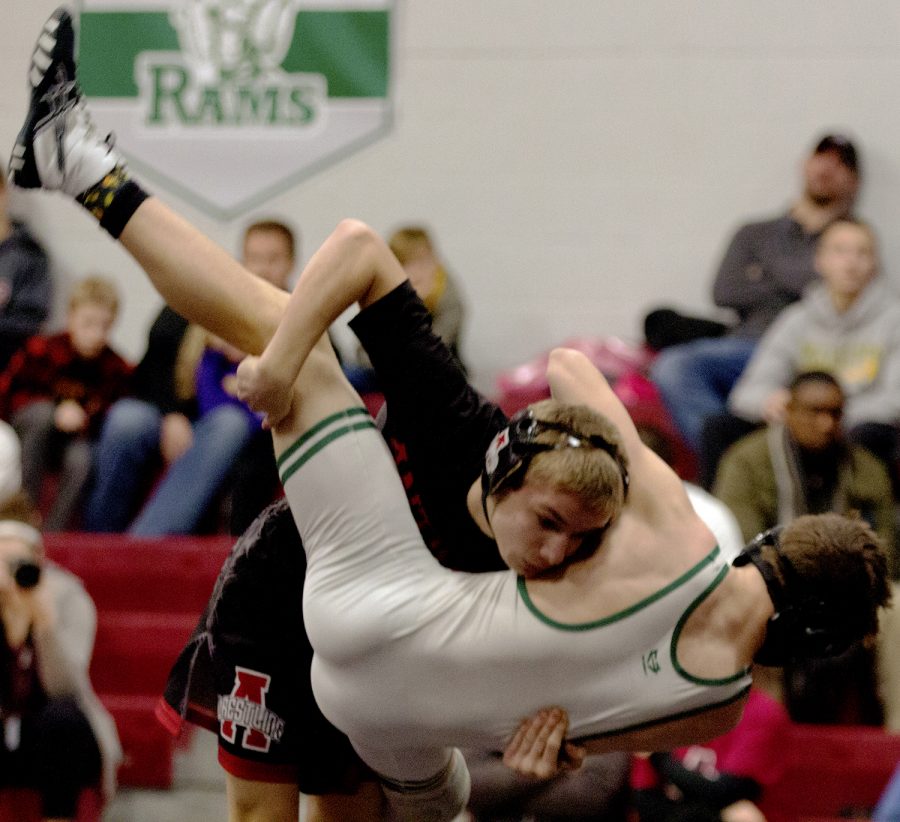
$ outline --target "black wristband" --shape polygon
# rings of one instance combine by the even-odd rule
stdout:
[[[127,180],[117,192],[112,202],[106,208],[100,222],[100,226],[108,232],[113,238],[117,239],[138,208],[150,195],[146,192],[133,180]]]

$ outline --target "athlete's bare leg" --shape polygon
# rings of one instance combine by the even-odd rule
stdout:
[[[270,783],[243,779],[226,773],[226,788],[228,803],[229,822],[297,822],[300,808],[299,793],[296,784],[284,783]],[[305,822],[378,822],[382,817],[383,796],[377,782],[363,782],[354,794],[333,794],[305,797]]]
[[[291,297],[285,292],[253,274],[159,199],[150,197],[133,213],[118,240],[143,268],[167,303],[182,315],[203,326],[248,354],[260,354],[273,336]],[[382,296],[404,280],[406,275],[381,238],[373,230],[358,221],[344,220],[308,261],[293,301],[310,303],[301,320],[305,334],[288,329],[280,335],[291,340],[303,358],[331,323],[351,302],[366,304]]]
[[[156,198],[150,198],[141,205],[128,222],[119,238],[121,243],[142,267],[167,303],[181,315],[203,326],[247,353],[256,353],[262,350],[274,331],[290,296],[262,278],[254,276],[222,249]]]
[[[353,795],[332,794],[306,797],[306,822],[377,822],[384,817],[384,799],[380,786],[375,782],[364,782]]]
[[[248,780],[226,773],[226,793],[228,804],[228,822],[297,822],[299,815],[299,793],[296,785],[288,783],[272,783]]]

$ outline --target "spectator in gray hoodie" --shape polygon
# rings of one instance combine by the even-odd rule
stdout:
[[[859,220],[843,218],[832,223],[821,235],[814,262],[821,279],[800,301],[785,309],[761,340],[744,373],[728,398],[731,412],[751,422],[782,422],[793,377],[802,371],[817,370],[830,372],[838,379],[845,393],[844,426],[849,440],[867,448],[884,461],[893,476],[900,419],[900,298],[879,274],[877,243],[872,228]]]

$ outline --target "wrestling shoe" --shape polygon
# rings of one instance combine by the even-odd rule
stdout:
[[[33,52],[29,74],[31,97],[27,118],[16,140],[9,166],[11,182],[18,187],[60,190],[75,197],[97,183],[117,165],[124,165],[109,136],[101,139],[92,121],[77,83],[74,50],[75,39],[72,17],[66,9],[60,7],[46,22]]]

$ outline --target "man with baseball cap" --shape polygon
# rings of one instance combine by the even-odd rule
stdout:
[[[816,146],[815,153],[820,154],[826,152],[834,152],[841,163],[858,175],[859,173],[859,164],[857,151],[854,145],[847,137],[837,134],[828,134],[823,137]]]
[[[830,132],[818,138],[802,166],[803,188],[800,196],[779,216],[745,224],[735,233],[721,263],[713,287],[714,304],[734,311],[737,321],[732,326],[719,325],[717,336],[710,336],[710,322],[682,316],[668,308],[649,313],[644,323],[649,344],[661,350],[650,372],[682,436],[701,459],[701,480],[712,478],[715,458],[705,453],[703,429],[709,419],[725,412],[725,399],[747,364],[759,338],[784,307],[800,298],[806,286],[817,278],[812,259],[818,238],[829,222],[850,215],[860,183],[860,162],[856,147],[846,136]]]

